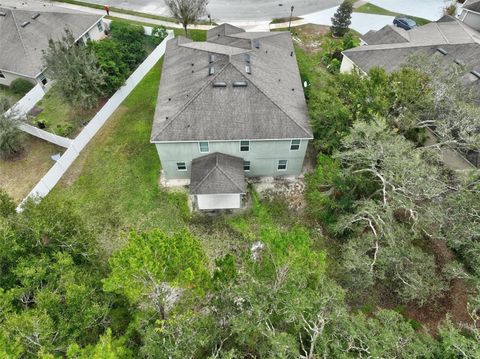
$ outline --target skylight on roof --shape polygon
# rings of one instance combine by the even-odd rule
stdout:
[[[215,71],[215,70],[214,66],[210,66],[209,69],[209,73],[210,77],[212,75],[214,75]]]
[[[5,17],[6,15],[6,13],[2,11],[0,11],[0,16]]]
[[[26,21],[22,23],[21,26],[23,28],[25,28],[29,23],[30,25],[30,21]]]
[[[260,49],[260,42],[257,38],[256,40],[255,38],[254,43],[255,48]]]
[[[473,75],[479,79],[480,79],[480,71],[476,70],[472,70],[471,73]]]
[[[209,57],[209,62],[210,64],[214,62],[215,60],[215,56],[214,54],[210,54]]]
[[[30,17],[33,19],[37,19],[40,15],[40,13],[36,13]]]
[[[250,64],[251,60],[250,54],[246,53],[244,55],[245,62],[249,64]]]
[[[246,64],[245,66],[245,70],[247,74],[251,74],[251,68],[250,64]]]
[[[213,87],[218,88],[223,88],[227,87],[227,86],[226,82],[220,81],[215,82],[213,83]]]
[[[234,81],[233,83],[233,87],[247,87],[247,82],[245,81]]]

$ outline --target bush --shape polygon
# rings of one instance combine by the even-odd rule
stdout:
[[[11,82],[10,88],[13,93],[20,95],[24,95],[30,91],[34,86],[31,82],[22,78],[18,78]]]
[[[5,190],[1,189],[0,190],[0,217],[6,217],[14,213],[16,208],[15,204],[8,194],[7,194]]]
[[[144,47],[145,39],[145,35],[143,27],[138,25],[134,25],[119,21],[112,21],[110,25],[110,35],[112,39],[118,42],[123,55],[123,59],[132,72],[137,66],[140,63],[146,58],[146,51]]]
[[[151,37],[153,45],[154,43],[157,47],[168,35],[166,28],[163,26],[157,26],[152,29],[152,35]]]
[[[0,113],[0,158],[6,159],[10,159],[19,154],[24,150],[23,138],[23,134],[19,127],[19,121],[11,117],[4,114]]]

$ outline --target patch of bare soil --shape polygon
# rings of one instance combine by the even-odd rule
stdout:
[[[472,288],[470,288],[464,279],[457,278],[451,281],[449,289],[440,297],[428,303],[421,307],[415,304],[410,304],[405,307],[405,315],[421,323],[434,335],[438,332],[438,327],[444,319],[445,321],[447,314],[455,324],[471,324],[472,320],[468,313],[467,307],[468,301],[468,297],[473,294]],[[437,240],[430,240],[428,250],[434,254],[437,266],[439,271],[454,259],[454,254],[443,241]]]
[[[306,202],[304,197],[305,187],[305,181],[301,178],[293,180],[288,180],[278,179],[271,182],[263,182],[254,184],[255,189],[261,197],[272,201],[279,198],[283,199],[288,205],[289,210],[297,212],[305,210]]]
[[[312,53],[319,51],[321,48],[322,42],[322,38],[330,31],[330,27],[328,26],[312,24],[308,24],[293,28],[293,35],[300,47],[307,52]]]

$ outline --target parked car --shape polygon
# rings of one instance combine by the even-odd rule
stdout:
[[[413,20],[409,18],[405,17],[397,17],[393,20],[393,24],[396,26],[397,26],[406,30],[410,30],[417,26],[416,22]]]

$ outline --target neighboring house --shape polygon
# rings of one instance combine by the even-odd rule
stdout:
[[[86,42],[91,39],[96,40],[104,36],[105,27],[102,16],[75,11],[53,6],[20,6],[16,8],[4,7],[0,6],[0,85],[10,85],[12,81],[18,78],[23,78],[35,83],[47,84],[47,80],[44,74],[43,57],[42,51],[47,49],[49,39],[60,40],[65,33],[66,27],[70,30],[77,41]]]
[[[474,29],[480,31],[480,0],[467,0],[460,9],[460,12],[458,16],[460,20]]]
[[[477,99],[480,104],[480,32],[453,17],[445,16],[440,20],[408,31],[389,25],[377,31],[370,31],[361,38],[364,45],[343,52],[343,58],[340,72],[349,72],[356,69],[364,73],[375,67],[383,68],[388,72],[392,72],[398,69],[407,62],[412,55],[421,55],[439,60],[446,65],[459,65],[463,71],[461,81],[468,87],[472,88],[478,95]],[[480,167],[480,158],[478,153],[471,152],[466,157],[475,165]]]
[[[156,146],[162,165],[165,180],[180,180],[191,185],[191,193],[196,196],[198,209],[239,208],[241,196],[245,191],[245,177],[265,177],[298,176],[301,172],[309,139],[313,138],[307,114],[307,108],[290,32],[248,32],[230,25],[224,24],[208,31],[207,42],[195,42],[183,37],[170,40],[167,45],[151,139]]]

